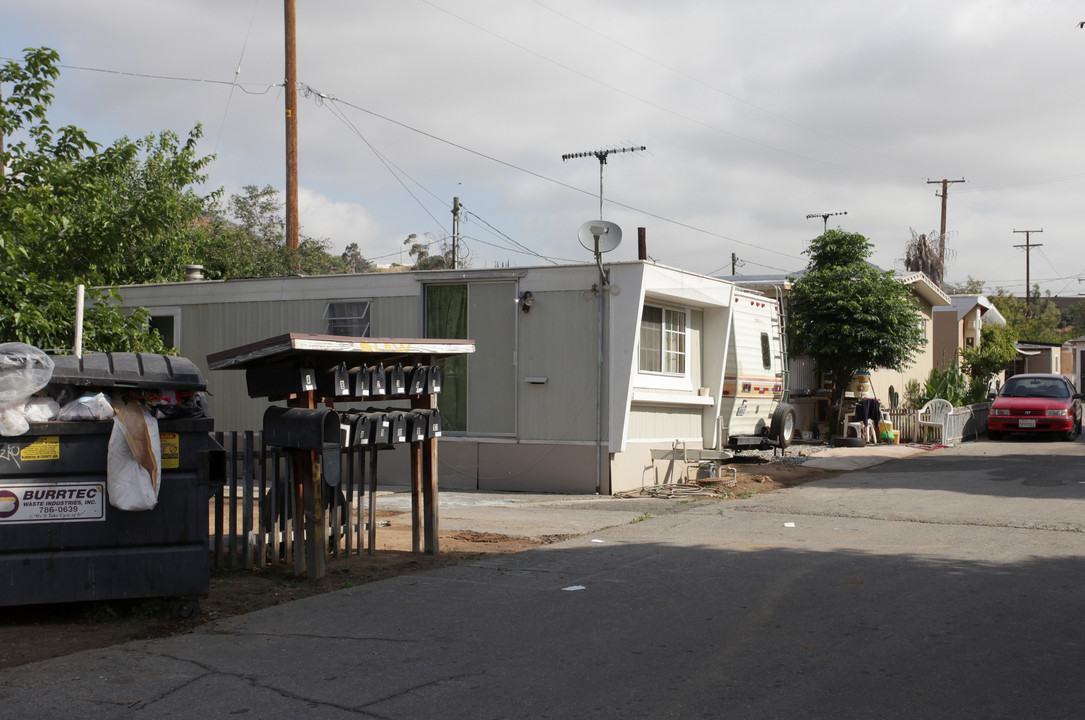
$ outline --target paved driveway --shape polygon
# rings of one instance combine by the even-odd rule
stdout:
[[[1084,484],[1079,467],[1085,444],[1013,442],[943,450],[743,502],[690,502],[679,512],[628,522],[537,550],[362,586],[216,623],[183,637],[125,645],[4,671],[0,699],[1,717],[190,718],[759,718],[1079,718],[1085,715],[1085,599]]]

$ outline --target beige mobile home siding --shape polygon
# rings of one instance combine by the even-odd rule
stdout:
[[[630,410],[629,438],[631,442],[643,441],[670,442],[676,440],[695,444],[700,447],[702,439],[702,418],[705,409],[701,406],[659,406],[635,404]]]
[[[535,307],[528,313],[519,313],[519,382],[516,391],[523,397],[518,418],[520,439],[525,442],[594,442],[596,435],[597,370],[598,352],[598,300],[580,290],[549,291],[534,289]],[[546,378],[545,384],[529,384],[525,378]],[[526,290],[535,287],[530,276],[521,284]],[[604,385],[604,409],[608,402]]]

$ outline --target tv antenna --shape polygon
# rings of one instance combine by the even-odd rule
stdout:
[[[847,215],[847,211],[842,211],[844,212],[818,213],[810,214],[806,215],[806,219],[811,219],[819,217],[823,219],[823,232],[827,232],[827,221],[829,217],[841,215]]]
[[[593,157],[597,158],[600,164],[600,190],[599,194],[600,212],[600,221],[603,217],[604,183],[604,167],[606,164],[608,155],[629,152],[646,151],[646,146],[631,147],[600,150],[563,154],[561,159],[564,161],[571,159],[587,157]]]

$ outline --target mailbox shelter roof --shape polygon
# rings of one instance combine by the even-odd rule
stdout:
[[[245,369],[278,363],[295,358],[323,355],[330,359],[347,360],[356,355],[359,360],[388,362],[415,356],[444,357],[475,352],[474,340],[452,339],[415,339],[348,337],[297,333],[288,333],[208,355],[207,359],[209,370],[232,369]]]

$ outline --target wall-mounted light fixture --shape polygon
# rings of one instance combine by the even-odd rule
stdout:
[[[528,313],[534,305],[535,303],[534,297],[530,291],[524,291],[518,296],[518,300],[521,309],[524,313]]]

